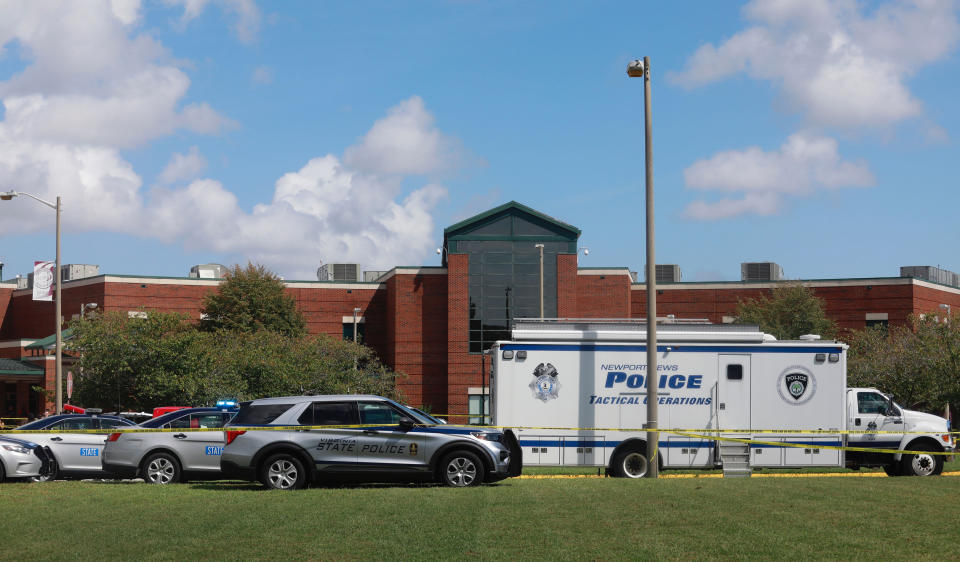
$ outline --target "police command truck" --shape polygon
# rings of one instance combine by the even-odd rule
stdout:
[[[803,336],[797,341],[780,341],[750,325],[658,324],[657,373],[646,370],[646,328],[638,321],[570,320],[516,320],[510,341],[497,342],[491,349],[491,410],[494,426],[515,427],[525,465],[606,467],[611,476],[642,477],[649,467],[646,450],[647,377],[656,377],[659,428],[682,431],[659,433],[657,463],[664,468],[723,468],[725,476],[747,475],[756,467],[883,467],[889,475],[936,475],[942,471],[944,455],[954,447],[945,418],[903,409],[878,389],[846,387],[846,344],[820,340],[819,336]]]

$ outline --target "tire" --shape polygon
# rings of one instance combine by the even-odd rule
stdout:
[[[891,464],[887,464],[882,467],[887,476],[893,477],[897,477],[902,475],[899,464],[895,462],[891,462]]]
[[[30,481],[35,482],[48,482],[56,480],[60,475],[58,464],[55,457],[54,458],[51,454],[49,462],[49,468],[46,474],[40,475],[30,478]]]
[[[304,488],[307,481],[307,472],[302,461],[294,455],[286,453],[273,454],[261,465],[260,474],[260,481],[267,489],[286,490],[292,490]]]
[[[932,476],[941,474],[943,469],[944,459],[942,455],[922,454],[910,455],[903,455],[901,461],[901,473],[910,476]],[[908,445],[908,450],[924,451],[929,452],[936,452],[935,448],[929,445]]]
[[[446,455],[441,462],[439,474],[440,483],[449,487],[464,487],[477,486],[485,480],[485,468],[481,460],[474,453],[464,450],[459,450]]]
[[[649,463],[644,450],[637,446],[631,446],[618,453],[614,458],[611,464],[610,472],[614,477],[639,478],[645,477],[649,469]]]
[[[178,461],[173,455],[163,452],[158,452],[150,455],[144,460],[142,464],[141,475],[146,483],[151,484],[163,485],[173,483],[177,483],[181,481],[182,473],[180,465]]]
[[[5,479],[5,471],[3,463],[4,462],[0,462],[0,483],[2,483]]]

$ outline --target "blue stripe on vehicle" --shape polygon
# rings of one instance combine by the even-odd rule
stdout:
[[[683,353],[703,352],[726,353],[783,353],[802,354],[825,353],[841,353],[842,349],[838,347],[812,347],[764,346],[742,346],[684,345],[665,345],[657,347],[658,352]],[[518,351],[522,350],[531,351],[606,351],[629,352],[646,352],[648,346],[642,345],[579,344],[502,344],[500,349]]]

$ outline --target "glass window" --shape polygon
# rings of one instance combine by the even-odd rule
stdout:
[[[314,402],[301,415],[297,421],[302,425],[312,425],[316,426],[327,425],[333,426],[338,425],[354,425],[358,424],[355,403],[353,402]]]
[[[121,427],[126,427],[134,425],[132,422],[125,420],[105,418],[100,418],[99,420],[100,428],[105,429],[111,429]]]
[[[243,405],[231,424],[235,426],[256,425],[263,425],[271,423],[282,414],[291,408],[293,404],[287,403],[281,404]]]
[[[188,414],[175,419],[168,423],[165,427],[169,428],[180,429],[193,427],[197,426],[191,426],[191,416]]]
[[[352,321],[343,323],[343,339],[349,341],[353,341],[354,337],[354,325]],[[356,325],[357,335],[357,343],[364,343],[365,329],[365,323],[358,322]]]
[[[469,424],[481,424],[489,422],[489,395],[472,394],[468,396],[469,404],[468,402]]]
[[[84,417],[79,418],[72,418],[63,420],[49,427],[48,429],[55,430],[82,430],[97,429],[94,425],[92,418]]]
[[[743,380],[743,366],[739,364],[731,364],[727,366],[727,380]]]
[[[884,411],[888,402],[885,396],[878,393],[870,392],[858,392],[858,411],[860,414],[881,413]]]
[[[361,424],[398,424],[404,416],[398,411],[386,403],[380,402],[361,402],[359,406],[360,420]]]

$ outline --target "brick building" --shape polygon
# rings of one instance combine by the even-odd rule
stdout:
[[[646,310],[645,283],[636,283],[627,267],[587,268],[577,266],[579,229],[512,201],[445,229],[441,267],[396,267],[369,281],[288,281],[285,286],[306,318],[309,333],[352,337],[355,308],[361,335],[387,365],[408,375],[401,384],[407,402],[466,420],[479,416],[484,400],[486,357],[481,353],[492,341],[508,338],[510,319],[541,316],[568,318],[644,318]],[[53,408],[32,386],[54,389],[53,331],[54,302],[33,302],[31,289],[0,282],[0,417],[21,417]],[[810,280],[801,281],[825,301],[827,313],[844,329],[860,329],[870,324],[896,325],[905,323],[911,314],[960,309],[960,287],[910,277]],[[63,283],[62,292],[65,326],[89,304],[96,303],[98,311],[179,311],[199,320],[202,298],[218,286],[218,279],[150,277],[105,274]],[[699,318],[716,323],[731,322],[738,301],[763,295],[783,281],[687,282],[658,281],[658,312],[662,317]],[[64,377],[69,370],[70,358],[65,356]]]

